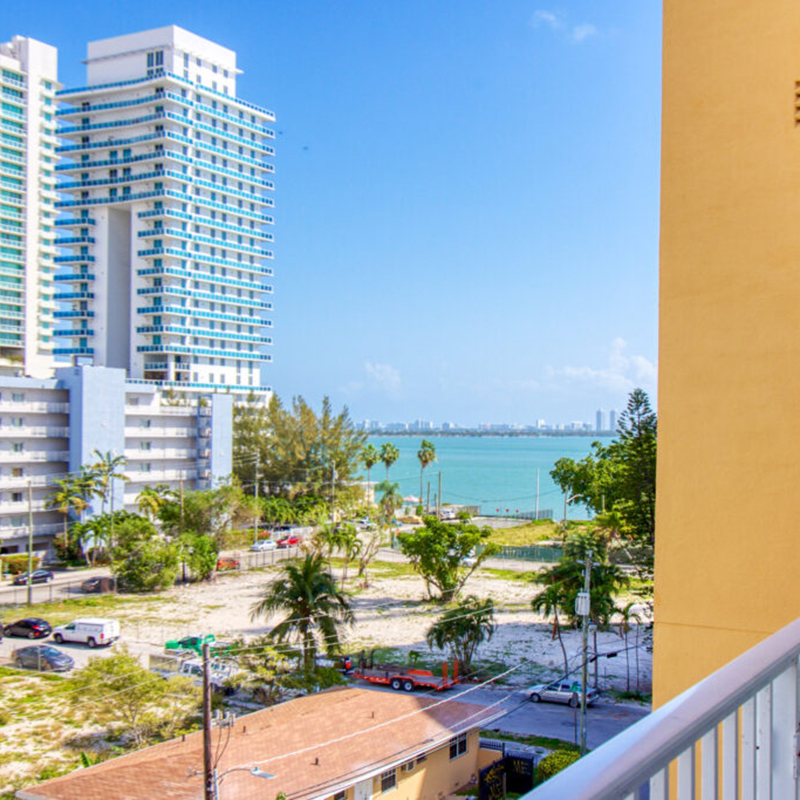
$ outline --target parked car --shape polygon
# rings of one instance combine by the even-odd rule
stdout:
[[[68,655],[49,645],[34,645],[15,650],[11,655],[11,659],[15,666],[21,668],[61,672],[71,670],[74,666],[74,660]]]
[[[43,638],[48,636],[51,632],[51,625],[45,620],[38,618],[25,618],[4,626],[4,635],[9,636],[22,637],[30,639]]]
[[[104,576],[97,576],[85,580],[81,585],[81,590],[85,593],[104,593],[114,591],[116,585],[114,577]]]
[[[54,575],[51,570],[37,569],[31,573],[31,584],[46,583],[54,579]],[[27,572],[19,574],[12,580],[12,585],[16,586],[23,585],[27,585],[28,581],[28,573]]]
[[[291,534],[277,541],[277,546],[279,549],[283,549],[300,544],[301,540],[300,536],[293,534]]]
[[[549,684],[537,684],[529,688],[531,702],[547,701],[552,702],[564,703],[574,708],[580,706],[581,698],[581,682],[557,681]],[[599,694],[597,689],[587,688],[587,706],[596,700]]]
[[[240,563],[237,559],[230,557],[223,557],[218,559],[216,570],[221,571],[234,570],[239,569]]]
[[[120,637],[120,628],[118,620],[99,618],[86,618],[73,621],[65,625],[56,627],[53,631],[53,639],[57,642],[72,642],[84,644],[91,648],[99,646],[109,646]]]
[[[263,552],[270,551],[276,549],[277,544],[273,541],[268,539],[264,539],[257,542],[250,546],[250,551],[257,552]]]

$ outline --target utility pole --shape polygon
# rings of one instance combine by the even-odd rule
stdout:
[[[583,592],[579,594],[576,600],[576,611],[582,618],[582,666],[581,689],[580,727],[580,756],[586,755],[586,706],[588,675],[588,642],[590,607],[591,572],[592,566],[593,550],[587,550],[584,566],[584,585]]]
[[[536,493],[535,508],[535,512],[534,521],[538,520],[539,510],[540,479],[540,470],[541,469],[537,468],[536,473]]]
[[[259,466],[260,452],[256,451],[254,482],[254,538],[253,543],[255,544],[258,539],[258,524],[259,520],[258,507],[259,473]]]
[[[437,518],[441,521],[442,497],[442,473],[440,470],[438,473],[438,491]]]
[[[215,791],[214,768],[212,757],[211,695],[210,678],[209,650],[210,644],[204,643],[202,648],[203,658],[203,676],[202,699],[203,723],[203,751],[204,773],[204,800],[215,800]]]
[[[33,563],[33,523],[32,500],[32,479],[28,477],[27,486],[28,514],[28,569],[27,592],[27,604],[32,605],[32,595],[33,585],[32,581]]]
[[[184,483],[183,472],[182,468],[179,472],[179,490],[180,512],[180,520],[181,532],[183,532],[184,520]]]
[[[425,509],[427,515],[428,514],[430,510],[430,481],[428,481],[427,484],[427,496]]]

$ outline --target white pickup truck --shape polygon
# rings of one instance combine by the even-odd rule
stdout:
[[[56,643],[69,642],[85,644],[91,648],[110,645],[120,637],[120,628],[118,620],[98,618],[86,618],[76,620],[65,625],[57,627],[51,632]]]
[[[149,657],[149,670],[166,678],[172,677],[177,675],[190,678],[198,686],[202,686],[203,672],[202,660],[197,658],[182,658],[176,655],[151,655]],[[240,671],[236,664],[224,659],[213,659],[210,663],[210,681],[212,688],[218,691],[227,691],[229,687],[228,681]]]

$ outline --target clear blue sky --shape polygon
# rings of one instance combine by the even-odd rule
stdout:
[[[546,2],[452,0],[228,2],[43,2],[3,3],[0,39],[19,32],[59,47],[61,80],[67,86],[81,83],[86,41],[175,23],[237,51],[241,69],[238,94],[277,111],[274,360],[265,377],[283,398],[299,393],[315,403],[327,392],[337,406],[347,402],[355,419],[518,422],[592,419],[597,406],[622,408],[629,389],[638,384],[656,396],[661,3],[638,0]]]

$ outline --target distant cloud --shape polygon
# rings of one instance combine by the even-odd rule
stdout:
[[[602,367],[580,366],[565,366],[559,369],[547,368],[548,375],[555,380],[564,379],[571,384],[583,384],[616,392],[628,392],[637,386],[651,391],[656,388],[657,378],[657,365],[641,355],[625,355],[627,344],[623,338],[616,338],[611,344],[607,366]]]
[[[572,40],[576,43],[580,43],[591,37],[597,36],[599,32],[595,25],[589,23],[586,23],[575,26],[572,30]]]
[[[542,25],[547,26],[554,30],[562,28],[563,24],[559,16],[554,12],[543,10],[536,10],[529,21],[532,27],[536,28]]]
[[[398,391],[401,384],[401,378],[399,370],[387,364],[374,364],[370,362],[365,362],[364,366],[365,370],[370,377],[374,386],[390,394]]]
[[[580,44],[593,37],[600,35],[599,29],[593,24],[585,22],[569,26],[563,16],[557,12],[541,9],[534,12],[529,21],[531,27],[535,29],[543,27],[560,33],[560,37],[575,44]]]

